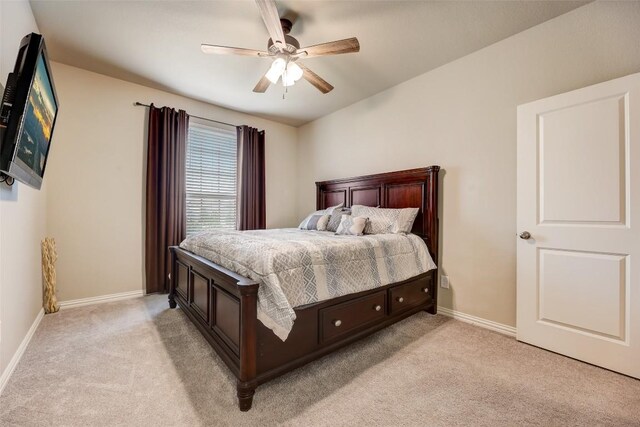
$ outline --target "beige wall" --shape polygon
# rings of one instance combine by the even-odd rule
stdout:
[[[46,201],[46,185],[39,192],[19,183],[15,183],[12,188],[0,183],[0,340],[0,376],[10,362],[37,316],[42,305],[42,287],[40,257],[40,241],[45,235]],[[17,2],[0,2],[0,82],[5,85],[8,73],[12,71],[21,39],[27,34],[38,30],[28,2],[20,1]]]
[[[297,219],[295,210],[297,129],[291,127],[101,75],[58,63],[52,63],[53,73],[61,106],[45,180],[48,186],[47,233],[56,238],[58,246],[58,297],[62,301],[144,289],[143,230],[146,123],[147,109],[133,106],[134,100],[185,109],[188,113],[237,124],[247,124],[266,130],[267,198],[267,226],[272,227],[291,226]],[[283,187],[290,191],[283,194]]]
[[[441,270],[450,277],[451,290],[440,289],[440,305],[508,325],[515,325],[516,215],[516,105],[640,71],[640,2],[604,3],[591,4],[547,22],[299,128],[299,156],[298,213],[299,219],[315,207],[314,181],[438,164],[446,170],[441,175],[443,190],[441,202]]]

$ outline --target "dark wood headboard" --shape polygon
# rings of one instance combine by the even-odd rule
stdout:
[[[430,167],[325,181],[316,183],[317,191],[317,209],[323,209],[343,203],[347,208],[353,205],[378,206],[385,208],[403,208],[416,207],[420,209],[415,221],[412,232],[422,237],[425,241],[433,259],[437,263],[438,245],[438,180],[439,166],[428,166]]]

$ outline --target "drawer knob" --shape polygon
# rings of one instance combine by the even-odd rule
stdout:
[[[424,288],[423,291],[424,293],[428,293],[429,291],[429,289],[428,288]]]
[[[377,305],[374,307],[375,311],[381,311],[382,308],[381,305]]]
[[[398,297],[397,300],[398,302],[402,303],[404,300],[404,298],[402,297]]]
[[[339,320],[335,320],[333,323],[335,327],[337,327],[341,326],[342,323],[341,320],[337,319]]]

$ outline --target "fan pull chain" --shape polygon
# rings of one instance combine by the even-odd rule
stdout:
[[[288,71],[289,62],[287,61],[284,72],[282,76],[284,90],[282,99],[285,100],[285,96],[288,92],[288,86],[285,86],[284,83],[284,76],[287,75]]]

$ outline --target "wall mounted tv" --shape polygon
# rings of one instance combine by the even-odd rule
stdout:
[[[22,39],[13,72],[9,74],[0,109],[0,127],[3,131],[0,140],[0,173],[40,190],[49,152],[51,139],[59,107],[43,37],[39,34],[31,33]]]

